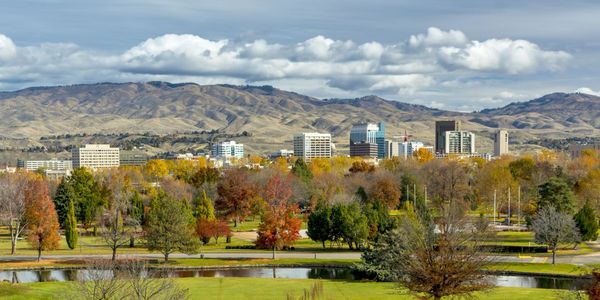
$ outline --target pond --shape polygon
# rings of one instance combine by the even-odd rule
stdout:
[[[242,277],[265,278],[324,279],[353,280],[362,279],[356,277],[352,270],[344,268],[262,268],[238,268],[216,269],[174,270],[170,273],[170,277]],[[489,275],[497,286],[510,287],[518,287],[552,289],[582,289],[592,281],[586,278],[570,278],[546,276],[525,276],[503,275]],[[86,270],[64,269],[59,270],[4,271],[0,271],[0,281],[5,281],[19,283],[23,283],[57,281],[73,281],[80,277],[85,275]]]

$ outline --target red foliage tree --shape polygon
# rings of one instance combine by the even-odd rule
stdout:
[[[287,205],[283,203],[278,205],[272,206],[266,211],[258,230],[258,237],[256,243],[257,247],[265,249],[275,248],[280,250],[286,246],[291,246],[293,242],[300,238],[299,231],[301,227],[301,219],[295,216],[299,212],[298,205]]]
[[[219,195],[215,203],[215,207],[219,214],[234,221],[234,227],[237,227],[238,222],[243,221],[245,217],[249,214],[253,198],[256,196],[256,190],[253,184],[249,179],[249,170],[242,168],[232,169],[226,171],[224,177],[219,182],[217,186],[217,191]]]
[[[28,230],[28,239],[33,248],[37,249],[38,253],[37,261],[40,261],[42,250],[52,250],[58,248],[60,239],[59,232],[59,225],[54,203],[50,198],[48,188],[45,182],[41,178],[30,179],[25,191],[26,207],[26,217],[29,223]]]
[[[205,245],[209,243],[211,238],[214,238],[216,243],[218,244],[218,239],[221,237],[226,237],[231,235],[231,231],[226,221],[215,219],[209,220],[205,218],[199,218],[197,222],[196,232],[201,241]]]
[[[292,194],[292,178],[290,174],[284,177],[280,172],[275,172],[271,177],[267,183],[265,187],[264,192],[265,198],[270,205],[276,205],[282,203],[286,203],[291,198]]]

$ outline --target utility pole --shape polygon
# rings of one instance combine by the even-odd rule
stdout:
[[[416,199],[417,201],[416,192],[416,182],[413,187],[413,196],[414,206],[416,210]]]
[[[511,203],[511,190],[509,186],[508,191],[508,214],[507,225],[510,226],[511,210],[510,201]]]
[[[425,206],[427,203],[427,187],[425,184],[424,188],[425,200]]]
[[[519,184],[518,191],[518,209],[517,224],[520,229],[520,221],[521,203],[521,187]]]
[[[496,220],[496,190],[494,190],[493,205],[493,222],[495,226]]]

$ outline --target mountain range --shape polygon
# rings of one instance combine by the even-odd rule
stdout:
[[[320,99],[267,86],[200,85],[192,83],[173,84],[165,82],[142,83],[105,83],[47,87],[35,87],[9,92],[0,92],[0,138],[4,147],[14,141],[29,145],[36,145],[42,136],[70,133],[149,133],[165,134],[203,130],[217,130],[228,133],[250,132],[251,138],[242,139],[249,151],[259,152],[291,148],[292,133],[310,131],[331,132],[338,149],[347,149],[349,130],[353,123],[368,121],[385,121],[388,139],[408,133],[414,139],[433,144],[435,120],[462,119],[464,129],[477,133],[477,145],[480,152],[492,151],[492,133],[499,128],[509,129],[512,146],[518,150],[529,150],[538,146],[527,145],[526,141],[542,138],[562,138],[572,136],[592,136],[600,134],[600,97],[578,93],[553,93],[530,101],[514,103],[498,108],[469,113],[448,111],[369,96],[352,99]]]

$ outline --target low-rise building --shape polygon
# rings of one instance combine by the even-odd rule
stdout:
[[[72,150],[72,160],[73,168],[85,167],[95,169],[119,167],[120,163],[120,152],[119,148],[114,148],[107,144],[87,144],[83,147],[74,147]]]
[[[60,171],[69,170],[73,170],[73,165],[71,160],[64,160],[53,159],[49,160],[17,160],[17,168],[23,169],[29,171],[36,171],[40,169]]]
[[[141,151],[131,150],[123,150],[119,152],[120,164],[122,166],[141,166],[146,164],[149,158],[147,154]]]

